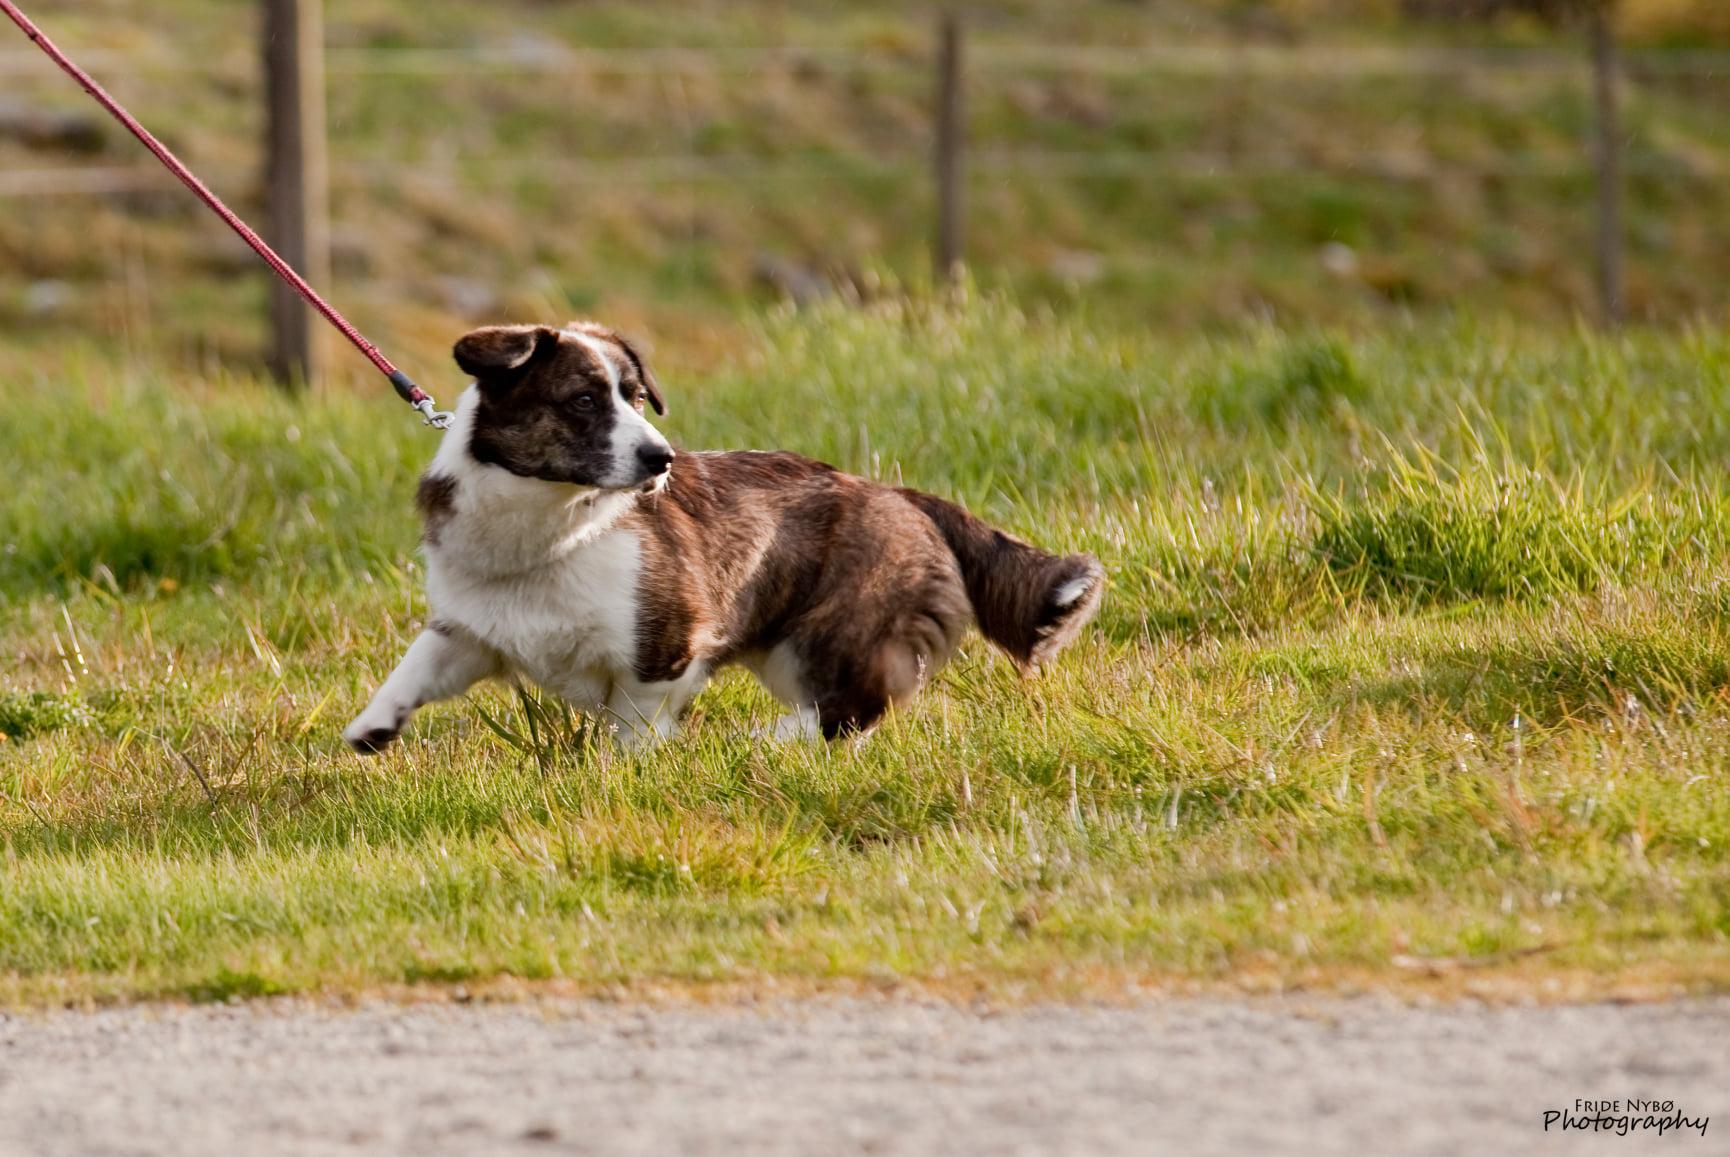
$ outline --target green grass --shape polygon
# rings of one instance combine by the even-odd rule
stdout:
[[[646,755],[620,755],[551,702],[500,687],[425,713],[399,750],[372,762],[349,756],[336,735],[424,618],[410,494],[433,443],[385,394],[322,393],[295,407],[251,382],[194,380],[92,347],[7,359],[1,368],[0,643],[0,998],[16,1001],[173,995],[201,999],[515,977],[579,982],[917,982],[1081,988],[1119,982],[1324,984],[1397,983],[1412,963],[1602,991],[1644,978],[1702,988],[1730,983],[1730,550],[1730,343],[1718,333],[1542,336],[1481,325],[1399,327],[1372,339],[1319,331],[1166,340],[983,300],[770,316],[754,325],[742,356],[703,376],[668,375],[671,432],[683,445],[787,447],[949,495],[1051,548],[1094,550],[1113,578],[1097,627],[1041,680],[1027,683],[975,639],[921,700],[861,744],[771,746],[749,736],[778,710],[747,678],[730,675],[699,698],[684,736]]]

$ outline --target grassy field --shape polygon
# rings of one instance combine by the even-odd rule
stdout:
[[[968,256],[982,283],[1061,308],[1073,304],[1173,333],[1255,317],[1340,323],[1498,309],[1562,324],[1594,310],[1590,86],[1581,36],[1525,23],[1484,26],[1395,20],[1393,0],[1012,0],[970,13]],[[659,328],[773,302],[765,268],[873,294],[883,274],[906,283],[927,269],[934,208],[929,176],[933,34],[929,6],[900,0],[736,0],[732,3],[354,0],[327,6],[335,299],[387,345],[441,346],[460,324],[541,314],[550,300]],[[167,178],[157,189],[0,200],[0,327],[75,336],[95,325],[184,365],[260,361],[265,273],[219,225]],[[1717,0],[1623,0],[1629,79],[1625,96],[1629,315],[1675,323],[1726,309],[1730,282],[1730,87],[1720,53],[1730,41],[1730,21]],[[222,0],[39,0],[36,16],[255,223],[262,224],[257,6]],[[124,170],[152,163],[127,136],[100,123],[66,141],[9,129],[0,109],[0,170]],[[94,115],[87,98],[21,41],[0,40],[9,98],[25,110]]]
[[[1226,985],[1497,984],[1537,993],[1717,987],[1730,983],[1730,595],[1729,342],[1720,334],[1540,337],[1492,326],[1394,328],[1374,338],[1256,330],[1216,339],[1136,337],[987,300],[767,317],[739,354],[706,374],[669,373],[670,432],[686,446],[792,448],[952,496],[1044,545],[1097,552],[1113,580],[1098,627],[1042,680],[1027,683],[975,639],[924,699],[858,746],[768,746],[748,734],[777,709],[743,676],[703,694],[684,737],[640,757],[592,743],[554,706],[500,687],[425,714],[399,749],[373,762],[347,754],[336,734],[415,632],[422,614],[410,494],[433,443],[386,395],[328,392],[294,408],[252,382],[193,380],[95,346],[1,351],[0,685],[0,1000],[345,991],[425,981],[924,983],[1057,993],[1133,983]]]

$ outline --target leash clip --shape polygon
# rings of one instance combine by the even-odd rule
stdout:
[[[440,430],[448,429],[454,417],[452,413],[437,410],[435,400],[418,386],[402,371],[393,367],[388,374],[388,378],[398,395],[423,416],[424,424]]]
[[[440,430],[448,429],[454,417],[454,413],[436,410],[435,400],[428,396],[418,401],[413,403],[414,408],[423,415],[424,424]]]

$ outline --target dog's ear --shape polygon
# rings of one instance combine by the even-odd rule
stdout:
[[[460,339],[453,348],[454,358],[461,369],[483,383],[514,375],[524,369],[537,357],[549,351],[557,342],[558,332],[546,326],[514,325],[510,326],[490,326],[472,331]]]
[[[651,405],[658,415],[666,415],[665,404],[657,383],[645,360],[637,348],[627,339],[615,331],[609,331],[608,338],[619,346],[635,369]]]

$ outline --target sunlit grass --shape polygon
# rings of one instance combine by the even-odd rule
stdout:
[[[506,976],[590,981],[910,978],[1049,983],[1102,974],[1226,983],[1251,975],[1305,983],[1398,973],[1397,960],[1504,961],[1603,980],[1660,967],[1683,983],[1718,984],[1730,973],[1730,699],[1722,461],[1730,445],[1730,346],[1717,336],[1540,339],[1468,327],[1394,332],[1372,341],[1272,331],[1173,343],[1046,319],[983,300],[958,309],[913,304],[765,319],[744,362],[699,381],[666,381],[682,445],[786,447],[947,494],[1040,543],[1098,553],[1114,580],[1097,628],[1036,683],[973,641],[925,697],[862,744],[773,746],[751,737],[779,709],[745,676],[726,676],[700,698],[682,738],[648,754],[621,754],[553,702],[501,687],[428,712],[388,757],[359,761],[336,738],[424,616],[409,496],[432,442],[385,399],[322,396],[296,407],[249,383],[185,384],[88,350],[6,380],[0,454],[14,465],[0,508],[0,992],[12,999],[169,994],[200,999]]]

